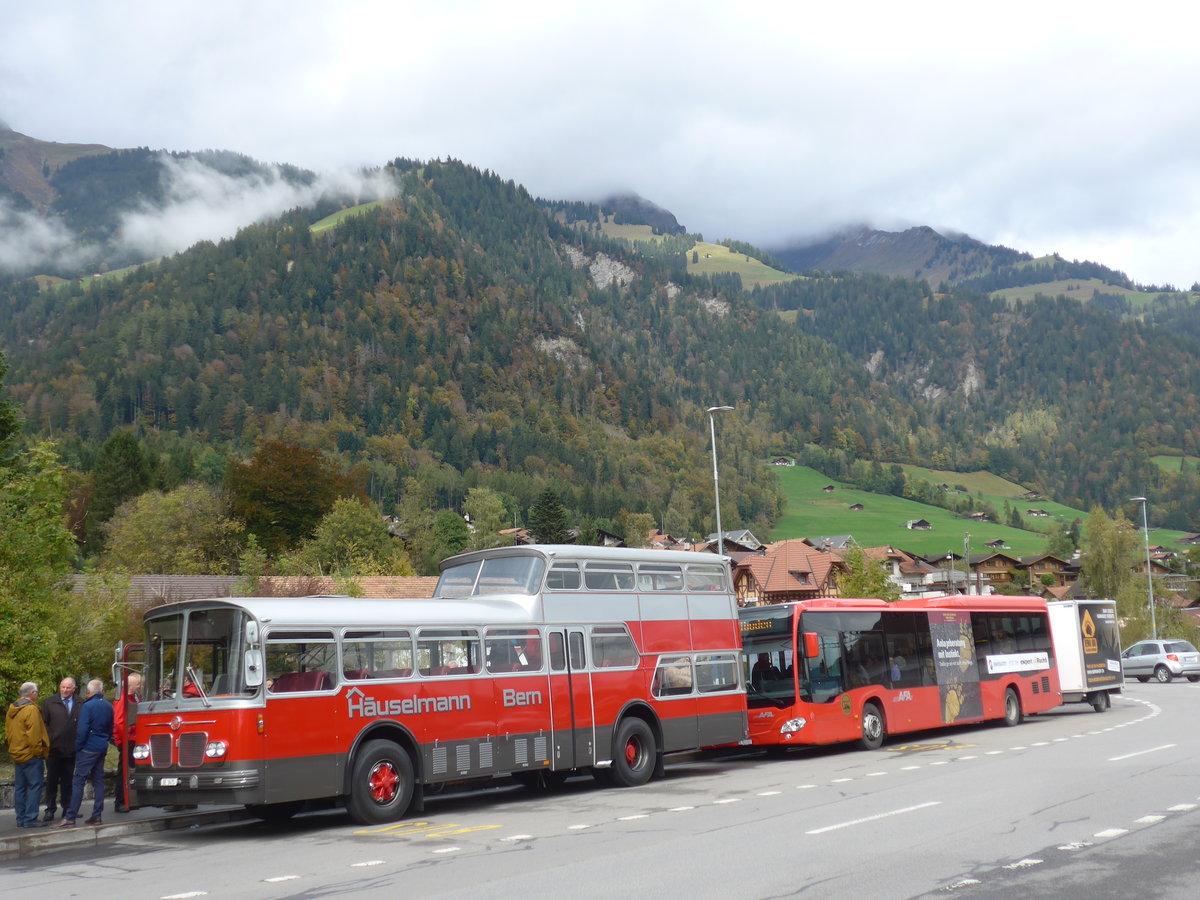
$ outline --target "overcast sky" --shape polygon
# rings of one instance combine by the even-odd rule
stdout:
[[[1189,286],[1200,279],[1200,66],[1194,14],[1186,4],[889,2],[567,2],[224,0],[5,0],[0,6],[0,122],[40,140],[188,150],[218,148],[322,170],[411,158],[455,157],[523,183],[535,196],[592,199],[630,189],[672,211],[688,229],[772,247],[857,222],[894,230],[919,223],[1031,252],[1094,260],[1123,270],[1138,282]]]

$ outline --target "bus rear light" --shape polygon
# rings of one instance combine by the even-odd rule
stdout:
[[[219,759],[224,758],[227,752],[227,744],[223,741],[210,741],[205,748],[205,756],[209,759]]]
[[[132,756],[134,760],[147,760],[150,756],[150,747],[146,744],[136,744],[132,750]]]
[[[807,723],[805,718],[801,717],[788,720],[781,725],[779,731],[780,734],[790,734],[799,731],[805,727]]]

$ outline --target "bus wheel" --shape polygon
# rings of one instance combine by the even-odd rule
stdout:
[[[1019,697],[1016,691],[1011,687],[1006,690],[1004,705],[1004,716],[1003,721],[1005,725],[1010,727],[1018,725],[1023,721],[1023,716]]]
[[[1172,679],[1172,674],[1164,665],[1158,665],[1154,671],[1154,678],[1160,683],[1169,683]]]
[[[608,774],[615,785],[629,787],[642,785],[649,781],[655,769],[657,754],[656,742],[652,730],[642,719],[631,716],[624,719],[619,726],[614,739],[612,764]]]
[[[357,823],[368,825],[396,821],[404,815],[412,799],[414,784],[413,764],[407,752],[395,743],[387,740],[373,740],[364,745],[355,759],[347,808],[351,816]]]
[[[868,702],[863,705],[861,724],[862,728],[861,744],[865,749],[872,750],[879,749],[884,742],[886,735],[885,721],[882,712],[874,702]]]
[[[290,819],[303,808],[303,801],[289,801],[270,804],[249,804],[245,807],[248,813],[268,823],[281,823]]]

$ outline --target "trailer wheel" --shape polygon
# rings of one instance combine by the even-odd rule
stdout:
[[[862,731],[860,742],[864,749],[875,750],[881,747],[886,737],[886,726],[883,714],[877,705],[873,702],[866,702],[863,707],[861,723]]]
[[[1004,717],[1003,721],[1006,726],[1010,727],[1018,725],[1023,721],[1023,716],[1019,697],[1015,689],[1010,687],[1006,690],[1004,705]]]
[[[1154,669],[1154,678],[1160,683],[1168,683],[1172,681],[1173,676],[1166,666],[1160,665]]]
[[[639,786],[649,781],[653,774],[657,763],[657,748],[653,730],[641,719],[631,715],[621,722],[614,737],[612,765],[606,774],[615,785],[628,787]]]
[[[1188,675],[1187,678],[1188,681],[1193,683],[1200,682],[1200,675]]]
[[[1098,692],[1092,695],[1091,704],[1095,712],[1101,713],[1110,708],[1111,704],[1110,695],[1106,692]]]
[[[373,740],[363,746],[355,759],[347,808],[351,816],[357,823],[367,825],[380,824],[400,819],[408,809],[414,791],[414,767],[408,753],[393,741]]]

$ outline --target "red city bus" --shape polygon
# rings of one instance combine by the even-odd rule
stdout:
[[[993,719],[1015,726],[1025,716],[1054,708],[1063,702],[1044,599],[993,595],[936,597],[887,603],[868,599],[819,599],[771,606],[747,607],[740,611],[751,744],[767,746],[821,744],[857,740],[867,749],[878,749],[888,735]]]
[[[538,545],[467,553],[445,560],[433,599],[366,600],[345,597],[229,598],[173,603],[153,609],[145,615],[146,691],[136,709],[135,769],[128,783],[134,805],[244,804],[265,817],[289,816],[307,801],[331,799],[344,804],[357,822],[371,824],[399,819],[428,785],[509,776],[544,782],[584,769],[618,785],[641,785],[660,769],[663,754],[744,740],[747,734],[736,606],[727,558],[667,551]]]

